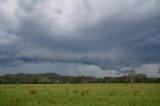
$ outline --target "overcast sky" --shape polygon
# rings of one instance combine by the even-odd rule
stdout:
[[[98,77],[109,76],[119,76],[125,74],[126,70],[133,69],[138,73],[143,73],[151,77],[159,77],[158,70],[160,67],[160,0],[0,0],[0,75],[11,73],[37,73],[54,72],[65,75],[90,75]]]

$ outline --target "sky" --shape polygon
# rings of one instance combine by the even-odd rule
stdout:
[[[160,11],[160,0],[0,0],[0,75],[15,73],[40,73],[55,72],[64,75],[72,75],[76,76],[83,75],[99,77],[110,76],[121,76],[127,74],[128,70],[133,70],[137,73],[141,73],[145,74],[149,77],[160,77],[158,73],[160,66]]]

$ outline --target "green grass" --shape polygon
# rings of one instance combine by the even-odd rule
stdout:
[[[160,106],[160,84],[36,84],[12,84],[8,85],[0,85],[0,106]]]

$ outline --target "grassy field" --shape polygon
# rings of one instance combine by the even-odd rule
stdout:
[[[13,84],[9,85],[0,85],[0,106],[160,106],[160,84],[36,84],[38,85],[30,84]]]

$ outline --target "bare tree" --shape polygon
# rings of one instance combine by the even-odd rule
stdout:
[[[130,70],[128,70],[128,78],[131,84],[134,82],[135,76],[136,75],[134,70],[132,69]]]
[[[158,72],[159,78],[160,76],[160,69],[159,67]]]

